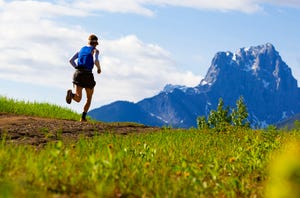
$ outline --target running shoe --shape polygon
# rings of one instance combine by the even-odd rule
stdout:
[[[83,118],[82,119],[81,117],[80,122],[87,122],[87,119]]]
[[[72,90],[70,88],[67,92],[66,99],[66,101],[69,105],[71,103],[73,96]]]

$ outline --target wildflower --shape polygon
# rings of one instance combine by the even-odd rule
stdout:
[[[148,168],[150,166],[150,162],[146,162],[144,165],[145,168]]]
[[[231,163],[236,161],[236,158],[234,157],[230,157],[229,160],[230,164]]]
[[[184,177],[189,177],[190,175],[190,173],[188,172],[184,172]]]
[[[178,177],[182,175],[182,172],[180,171],[176,171],[176,176],[178,176]]]

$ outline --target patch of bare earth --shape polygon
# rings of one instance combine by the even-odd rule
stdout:
[[[83,122],[68,120],[55,119],[47,118],[43,118],[31,116],[17,115],[4,113],[0,113],[0,133],[1,137],[7,139],[5,140],[12,143],[21,144],[28,144],[32,145],[41,146],[48,142],[60,140],[65,141],[70,141],[79,139],[81,137],[92,137],[99,134],[104,133],[113,133],[126,135],[132,133],[141,133],[155,131],[159,130],[159,128],[140,125],[128,123],[115,123],[91,122]]]

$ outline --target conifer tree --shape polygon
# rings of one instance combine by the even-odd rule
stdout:
[[[229,107],[226,107],[224,110],[224,103],[222,98],[220,98],[219,101],[217,108],[217,111],[212,110],[208,118],[208,123],[211,128],[218,128],[216,127],[220,126],[225,123],[229,123],[229,125],[231,121],[231,117],[227,114],[229,114]]]
[[[232,123],[234,126],[238,126],[249,127],[250,125],[249,121],[247,120],[248,116],[248,113],[247,108],[244,102],[244,100],[242,96],[240,96],[240,97],[236,102],[236,108],[232,110],[231,117]]]
[[[209,127],[209,125],[205,117],[206,116],[202,116],[197,119],[197,123],[198,129],[208,129]]]
[[[222,98],[219,99],[219,104],[218,102],[217,110],[211,110],[209,115],[207,119],[203,116],[197,118],[197,124],[199,129],[213,128],[218,130],[220,129],[222,130],[226,125],[230,125],[242,127],[250,127],[250,123],[247,119],[248,117],[248,113],[246,105],[245,105],[243,97],[241,96],[236,102],[236,108],[232,110],[230,114],[230,108],[228,107],[224,108],[224,103]]]

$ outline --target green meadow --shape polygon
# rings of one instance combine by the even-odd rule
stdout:
[[[227,197],[300,197],[300,133],[298,129],[287,131],[274,129],[256,130],[237,127],[229,127],[222,131],[190,129],[186,130],[168,128],[166,127],[157,132],[122,135],[118,135],[108,131],[89,138],[83,137],[76,141],[63,142],[59,140],[48,144],[41,148],[29,145],[19,145],[10,143],[5,136],[1,133],[0,146],[0,197],[67,197],[71,196],[88,197]],[[32,103],[14,100],[3,97],[0,100],[0,112],[40,116],[61,119],[77,119],[79,115],[69,110],[48,104]]]

